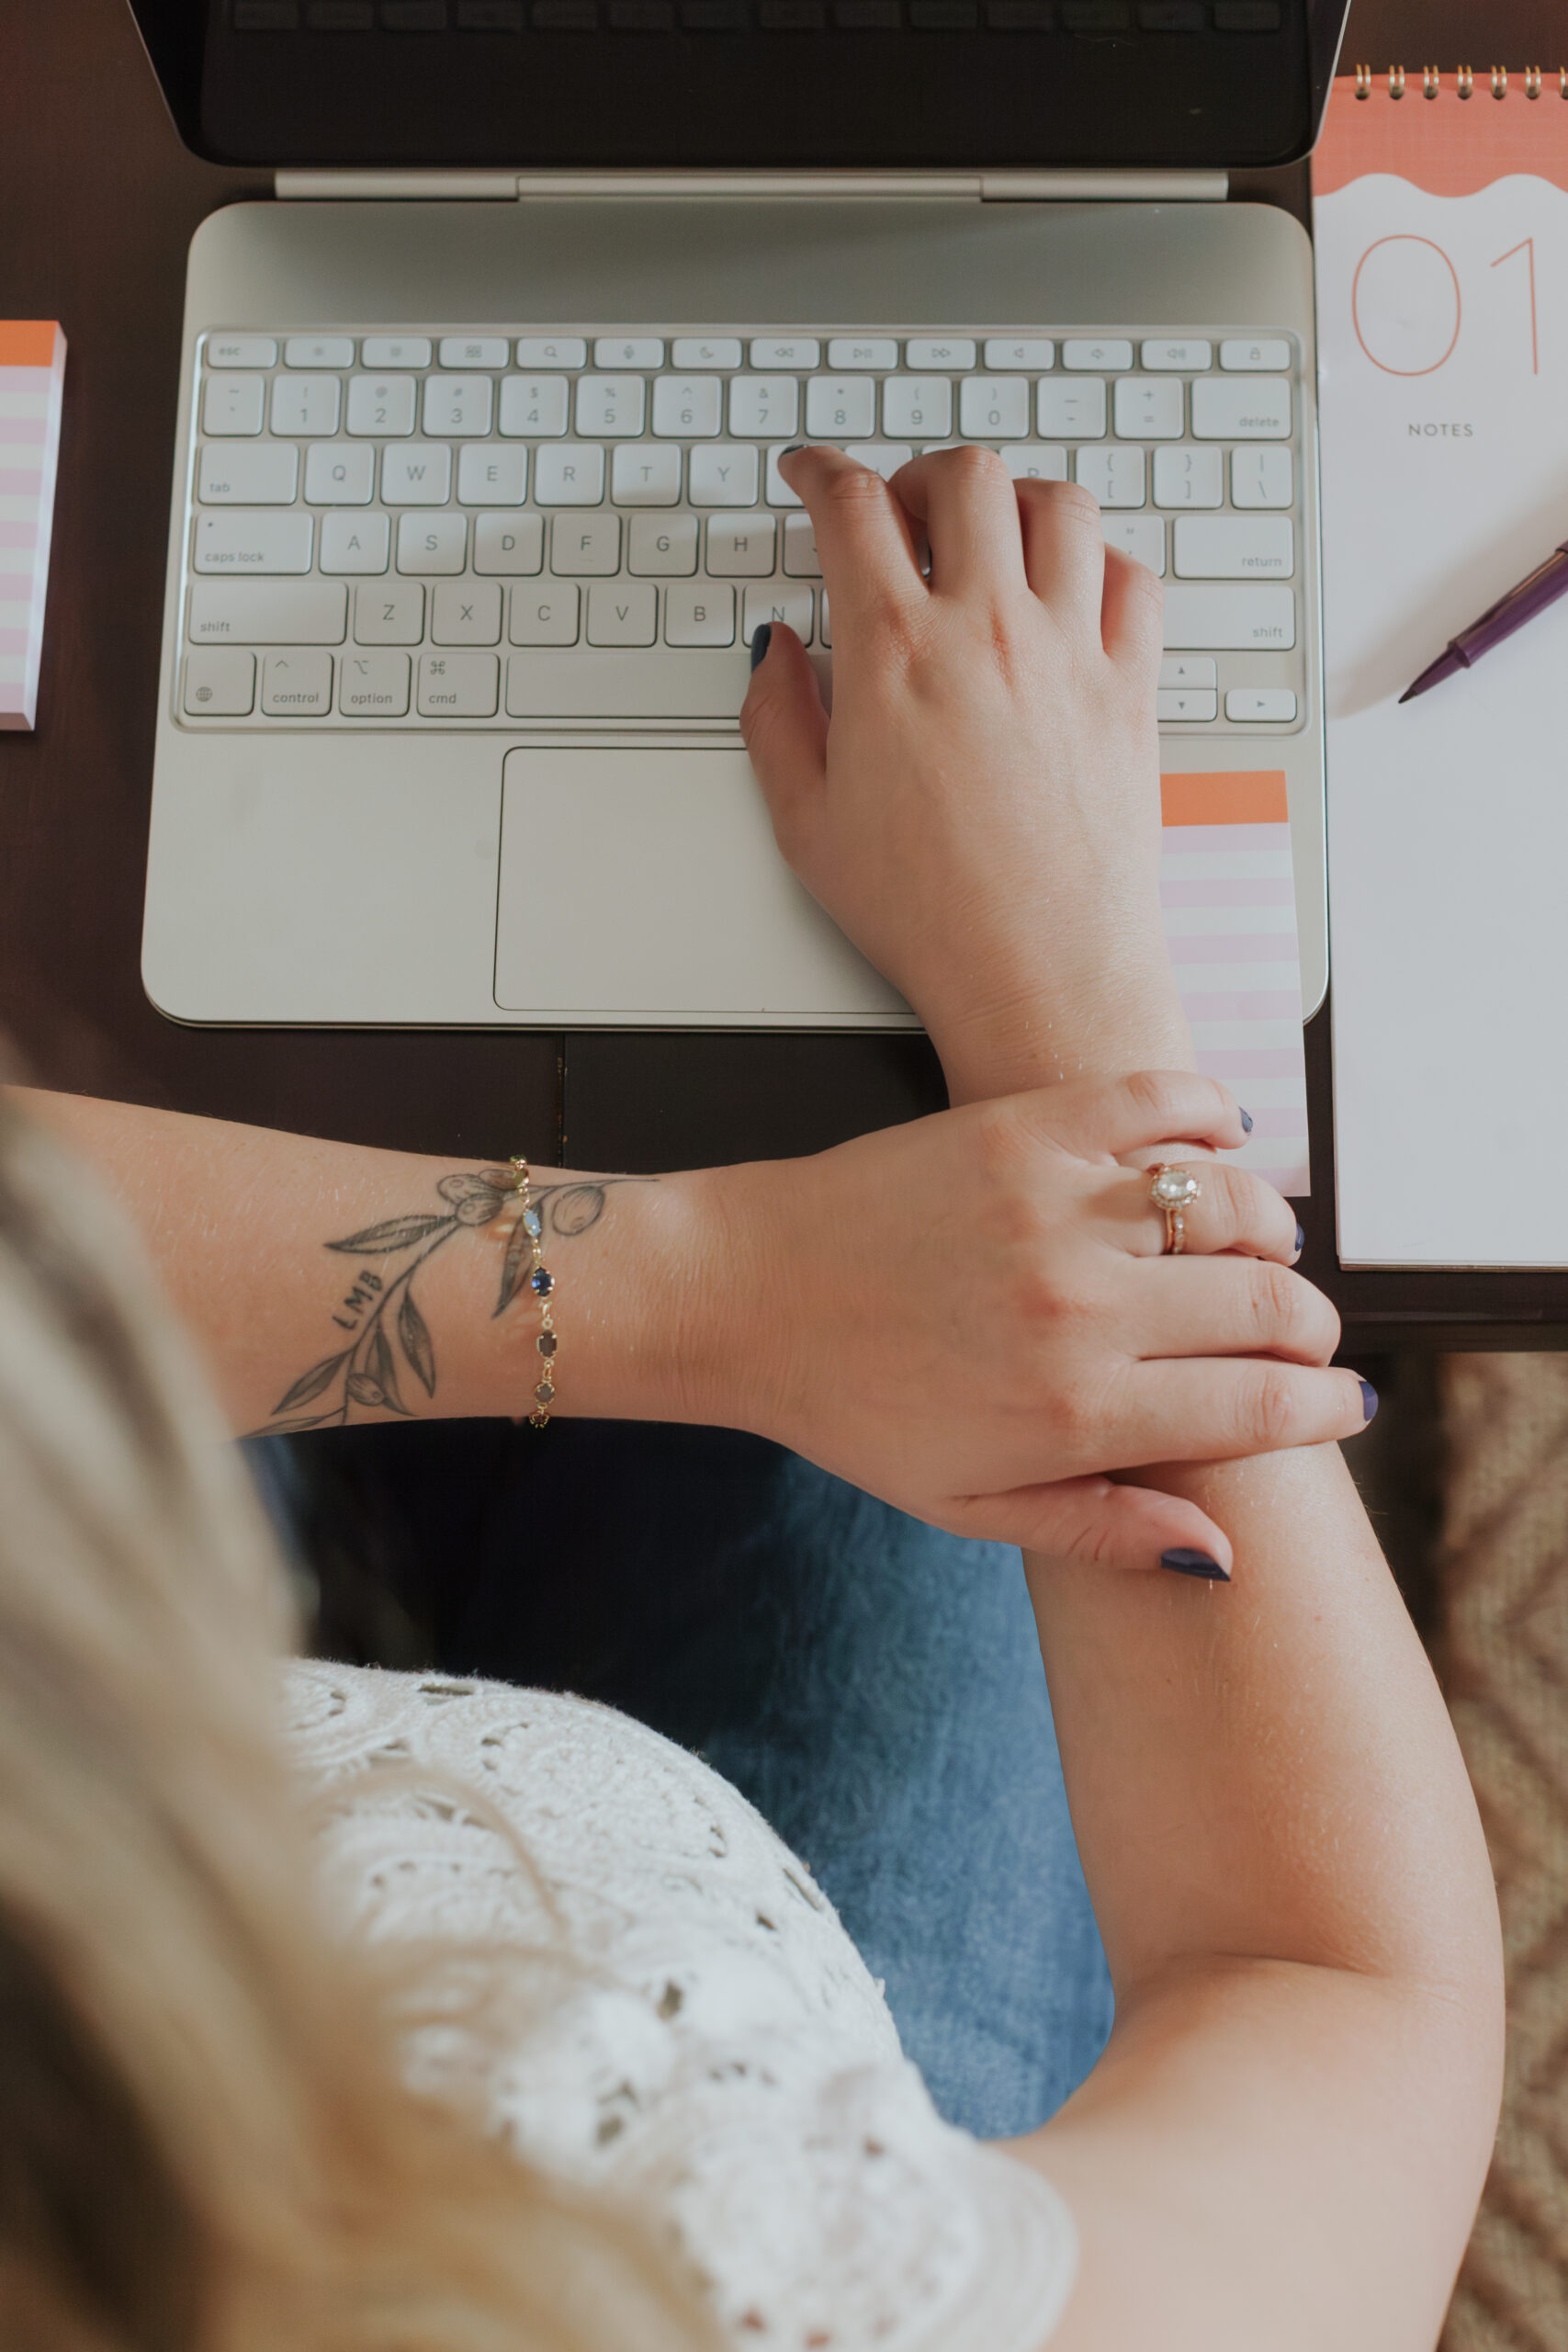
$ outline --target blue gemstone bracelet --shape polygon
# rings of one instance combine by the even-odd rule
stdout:
[[[540,1303],[540,1329],[535,1344],[542,1361],[541,1376],[532,1391],[535,1408],[527,1416],[531,1426],[541,1430],[548,1424],[550,1408],[556,1396],[555,1366],[558,1346],[550,1300],[555,1285],[553,1277],[542,1261],[543,1222],[541,1213],[532,1201],[530,1170],[525,1159],[514,1156],[510,1160],[521,1205],[518,1219],[530,1248],[531,1268],[526,1285]]]

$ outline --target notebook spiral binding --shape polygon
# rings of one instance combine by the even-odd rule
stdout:
[[[1442,77],[1438,67],[1428,65],[1419,69],[1422,96],[1427,101],[1438,100],[1442,89]],[[1549,85],[1539,65],[1524,68],[1523,85],[1526,97],[1537,101]],[[1476,75],[1472,66],[1461,65],[1453,77],[1454,91],[1461,100],[1470,100],[1476,87]],[[1355,66],[1356,99],[1368,100],[1380,79],[1368,64]],[[1495,65],[1489,69],[1490,93],[1495,100],[1504,100],[1509,93],[1509,73],[1506,67]],[[1388,96],[1401,101],[1406,94],[1407,76],[1404,65],[1390,66],[1387,76]],[[1556,83],[1559,96],[1568,102],[1568,64],[1557,69]]]

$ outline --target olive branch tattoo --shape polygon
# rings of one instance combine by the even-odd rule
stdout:
[[[398,1271],[380,1272],[369,1262],[359,1272],[333,1321],[354,1334],[349,1344],[318,1361],[291,1385],[254,1436],[290,1435],[327,1426],[348,1426],[355,1406],[413,1418],[400,1390],[404,1372],[432,1398],[436,1393],[437,1371],[431,1332],[414,1295],[414,1280],[423,1267],[462,1230],[489,1226],[518,1199],[516,1173],[510,1167],[444,1175],[434,1188],[446,1209],[396,1216],[322,1245],[329,1251],[370,1261],[401,1259]],[[533,1186],[532,1203],[547,1230],[559,1238],[574,1238],[600,1221],[611,1186],[656,1179],[620,1177]],[[519,1217],[507,1238],[493,1320],[506,1312],[526,1283],[531,1263],[531,1238]]]

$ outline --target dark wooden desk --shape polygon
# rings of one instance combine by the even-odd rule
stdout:
[[[0,736],[0,1016],[39,1080],[64,1088],[400,1148],[498,1156],[521,1148],[595,1167],[652,1168],[805,1150],[941,1105],[941,1075],[924,1041],[870,1037],[608,1036],[181,1028],[154,1013],[140,987],[139,947],[185,254],[193,230],[217,206],[267,191],[261,175],[209,168],[177,142],[122,0],[72,0],[68,8],[0,0],[0,307],[6,315],[62,318],[71,343],[39,725],[36,737]],[[1333,1262],[1326,1023],[1309,1033],[1315,1164],[1307,1269],[1342,1305],[1349,1346],[1568,1344],[1568,1278],[1342,1274]],[[1479,42],[1472,63],[1560,63],[1556,0],[1495,0],[1484,14],[1456,0],[1357,0],[1345,58],[1452,65]],[[1305,171],[1248,176],[1235,193],[1305,213]]]

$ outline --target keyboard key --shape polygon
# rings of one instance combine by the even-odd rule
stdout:
[[[366,337],[361,344],[361,362],[367,369],[423,368],[431,365],[432,348],[430,339],[421,336],[405,337]]]
[[[457,498],[460,503],[478,505],[521,505],[525,493],[528,453],[523,448],[469,443],[458,452]]]
[[[1103,508],[1142,507],[1145,501],[1145,453],[1142,448],[1113,445],[1101,447],[1079,447],[1076,458],[1076,480],[1092,491]]]
[[[306,451],[305,498],[309,503],[327,505],[367,505],[373,499],[375,454],[370,447],[336,441],[310,444]]]
[[[759,627],[781,623],[791,627],[806,644],[811,641],[815,592],[809,587],[774,581],[767,586],[750,587],[745,591],[742,636],[749,646]]]
[[[1217,447],[1159,447],[1154,457],[1154,486],[1156,505],[1170,508],[1217,508],[1224,503],[1224,456]]]
[[[1043,373],[1054,368],[1055,356],[1053,341],[1032,338],[992,337],[986,340],[984,346],[985,366],[989,369],[999,371],[1021,369]]]
[[[873,379],[863,376],[814,377],[807,382],[806,411],[807,436],[813,439],[832,440],[869,437],[876,429],[876,385]]]
[[[694,585],[679,584],[666,591],[665,642],[675,647],[728,647],[735,642],[735,590],[726,583],[706,582]]]
[[[1021,443],[1006,446],[1000,453],[1010,473],[1014,480],[1036,480],[1065,481],[1069,477],[1067,450],[1061,446],[1034,443]]]
[[[1157,722],[1213,723],[1218,717],[1218,694],[1213,689],[1181,687],[1156,690],[1156,718]]]
[[[652,651],[581,649],[568,653],[534,653],[514,656],[509,663],[507,711],[517,718],[718,718],[732,721],[745,690],[745,665],[736,651],[720,650],[675,650],[667,646]]]
[[[1231,458],[1232,504],[1242,509],[1281,508],[1291,506],[1293,497],[1293,455],[1289,447],[1265,446],[1234,449]]]
[[[894,376],[886,379],[883,388],[883,428],[890,436],[925,442],[946,440],[952,433],[953,386],[946,377]]]
[[[437,645],[489,646],[500,642],[502,591],[493,580],[464,580],[460,582],[443,581],[432,593],[431,639]]]
[[[1105,435],[1107,423],[1107,397],[1104,379],[1086,379],[1076,381],[1060,380],[1042,381],[1037,390],[1037,427],[1042,435],[1062,435],[1071,438],[1100,438]]]
[[[949,370],[960,371],[974,368],[977,351],[975,342],[967,338],[909,338],[906,345],[905,356],[906,365],[912,373]],[[1001,366],[1024,363],[987,361],[988,366]]]
[[[784,481],[778,469],[778,460],[787,445],[774,445],[768,452],[767,461],[765,500],[769,506],[796,509],[802,507],[802,501]]]
[[[277,346],[275,338],[261,336],[224,336],[209,335],[204,347],[203,359],[207,368],[269,368],[277,363]]]
[[[803,512],[785,516],[783,570],[790,577],[818,578],[821,577],[821,568],[816,544],[814,526],[809,515]]]
[[[558,514],[551,525],[550,568],[553,573],[563,576],[608,575],[618,571],[620,559],[621,526],[618,515],[603,512],[581,515]]]
[[[1164,642],[1167,648],[1181,650],[1269,649],[1289,650],[1294,646],[1296,632],[1294,592],[1289,585],[1274,584],[1201,586],[1172,583],[1167,587],[1164,606]]]
[[[1192,373],[1207,370],[1213,365],[1213,345],[1207,340],[1158,340],[1149,339],[1141,344],[1141,364],[1145,370],[1162,370]]]
[[[1124,377],[1116,380],[1113,396],[1114,430],[1119,436],[1130,439],[1179,441],[1184,428],[1184,387],[1178,379]]]
[[[645,337],[600,337],[594,342],[594,367],[608,369],[657,369],[664,365],[664,345],[662,339]]]
[[[586,364],[587,348],[585,340],[576,337],[540,338],[527,337],[518,339],[515,348],[515,362],[519,369],[580,368]]]
[[[473,570],[485,575],[536,575],[542,570],[544,532],[543,518],[535,513],[513,516],[488,513],[476,516],[474,526]]]
[[[231,582],[193,584],[190,594],[187,635],[192,643],[235,642],[255,644],[333,644],[343,641],[346,622],[346,590],[341,582],[315,581],[294,582]]]
[[[352,338],[337,336],[293,336],[285,341],[284,364],[290,368],[308,369],[343,369],[354,367],[355,345]]]
[[[430,718],[491,717],[497,712],[499,691],[499,663],[493,653],[426,653],[420,656],[416,700],[419,716]]]
[[[739,338],[677,338],[671,344],[671,365],[678,369],[701,368],[732,369],[742,365],[742,347]]]
[[[344,716],[367,718],[397,718],[408,714],[410,688],[410,664],[407,653],[387,651],[344,655],[340,662],[338,707]]]
[[[209,435],[254,435],[261,433],[265,413],[266,380],[259,375],[209,376],[204,386],[202,406],[202,431]]]
[[[769,339],[753,339],[750,345],[750,365],[757,369],[805,370],[818,367],[820,361],[819,341],[810,338]]]
[[[1276,377],[1231,379],[1211,377],[1195,379],[1192,386],[1192,430],[1195,439],[1287,439],[1292,430],[1292,389],[1288,380]]]
[[[1279,688],[1241,688],[1228,690],[1225,699],[1225,716],[1231,722],[1277,724],[1294,722],[1297,716],[1297,698],[1293,690]]]
[[[565,435],[568,425],[569,384],[565,375],[521,376],[504,377],[501,386],[499,429],[502,435],[514,436],[550,437]]]
[[[883,481],[890,481],[902,466],[909,462],[914,453],[909,444],[865,443],[846,444],[845,453],[858,463],[877,473]]]
[[[461,513],[450,512],[435,514],[405,514],[399,518],[397,568],[400,572],[416,574],[444,574],[463,571],[467,547],[467,519]]]
[[[687,576],[696,571],[699,527],[696,515],[682,514],[667,518],[637,514],[631,516],[628,538],[627,569],[635,576]]]
[[[314,524],[310,515],[295,511],[221,509],[201,513],[196,520],[194,568],[198,573],[229,573],[242,576],[306,573],[310,568]]]
[[[1292,363],[1290,343],[1283,339],[1238,339],[1223,340],[1220,346],[1220,366],[1226,371],[1273,373],[1288,370]]]
[[[683,458],[679,447],[639,442],[617,446],[612,458],[611,496],[615,504],[625,506],[671,506],[679,503]]]
[[[535,452],[535,501],[541,506],[571,506],[596,505],[603,500],[604,486],[604,452],[601,447],[579,443],[562,443],[542,447]]]
[[[852,371],[867,369],[893,370],[898,367],[898,345],[896,340],[882,338],[835,337],[829,340],[826,361],[829,369]]]
[[[509,637],[513,645],[575,645],[579,633],[581,590],[572,582],[554,582],[536,590],[513,590],[511,601]],[[514,708],[509,694],[509,709]]]
[[[276,435],[324,436],[337,433],[342,396],[340,380],[334,376],[303,374],[296,376],[279,376],[274,379],[271,403],[271,429]]]
[[[363,586],[355,592],[355,641],[359,644],[415,645],[423,639],[426,591],[417,582],[390,581],[374,589]]]
[[[1132,341],[1112,338],[1104,340],[1068,339],[1062,345],[1062,366],[1068,370],[1110,371],[1131,368],[1134,363]]]
[[[336,511],[322,517],[319,566],[323,573],[382,574],[387,571],[389,553],[389,520],[384,514],[367,514]]]
[[[254,446],[206,446],[200,450],[197,471],[197,497],[201,503],[210,504],[291,504],[295,496],[298,478],[298,452],[291,444],[260,443]]]
[[[346,432],[358,435],[396,436],[412,434],[415,425],[416,383],[412,374],[378,376],[357,375],[348,379]]]
[[[656,641],[658,591],[650,582],[623,580],[611,582],[597,582],[589,589],[586,637],[592,646],[650,646]]]
[[[1158,676],[1159,689],[1173,689],[1180,687],[1213,687],[1217,685],[1217,664],[1212,658],[1191,655],[1167,655],[1162,658]]]
[[[635,436],[643,431],[646,404],[646,384],[640,376],[586,375],[578,379],[575,406],[576,430],[581,436],[596,435]]]
[[[689,503],[695,507],[741,507],[755,504],[758,492],[758,452],[754,447],[728,445],[711,445],[693,448],[688,458]]]
[[[479,368],[496,369],[507,368],[510,356],[510,343],[508,338],[447,336],[441,340],[437,353],[441,368],[461,371]]]
[[[652,430],[656,435],[685,438],[716,435],[722,428],[723,385],[716,376],[670,376],[655,379]]]
[[[799,393],[795,379],[785,376],[739,377],[731,382],[729,406],[729,430],[735,435],[787,439],[798,430]]]
[[[1174,569],[1179,577],[1220,579],[1291,578],[1294,569],[1293,525],[1289,515],[1232,516],[1181,516],[1175,524]]]
[[[1128,516],[1107,514],[1102,519],[1103,536],[1108,546],[1115,548],[1145,565],[1157,576],[1164,578],[1167,567],[1165,523],[1159,516],[1139,514]]]
[[[709,574],[728,577],[771,578],[774,568],[776,526],[772,515],[753,514],[712,519],[707,526],[706,569]]]
[[[488,376],[433,374],[424,380],[423,428],[427,435],[479,436],[490,432],[493,402],[493,380]]]
[[[960,390],[960,432],[971,438],[1024,438],[1030,431],[1030,385],[1023,376],[972,377],[963,379]]]
[[[262,665],[261,712],[271,717],[321,717],[331,710],[333,664],[331,653],[313,650],[296,650],[265,656]]]
[[[254,708],[255,691],[255,656],[247,650],[216,648],[193,648],[186,656],[183,707],[190,715],[210,717],[248,716]]]
[[[451,482],[451,448],[442,444],[412,441],[398,447],[387,447],[382,455],[382,497],[386,503],[402,505],[444,505],[449,497]]]

